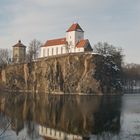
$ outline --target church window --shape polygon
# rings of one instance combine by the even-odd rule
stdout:
[[[47,50],[47,56],[49,56],[49,47]]]
[[[63,47],[61,47],[61,54],[63,54]]]
[[[56,48],[56,56],[58,53],[58,48]]]
[[[53,54],[53,47],[52,49],[52,56]]]

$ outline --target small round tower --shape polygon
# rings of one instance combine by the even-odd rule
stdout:
[[[13,46],[13,61],[14,63],[18,63],[25,62],[26,54],[26,46],[21,43],[21,40],[19,40],[18,43]]]

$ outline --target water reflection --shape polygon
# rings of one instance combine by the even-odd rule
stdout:
[[[94,96],[64,95],[66,96],[59,95],[55,96],[51,95],[46,95],[38,94],[34,96],[30,94],[18,94],[14,95],[9,93],[8,95],[0,97],[0,106],[1,116],[0,120],[4,123],[3,119],[5,118],[9,118],[5,123],[10,123],[10,128],[7,128],[13,131],[17,134],[19,138],[26,139],[49,139],[47,138],[56,139],[63,139],[61,140],[67,139],[74,140],[88,139],[89,137],[100,136],[105,134],[107,136],[118,135],[120,131],[121,101],[121,96]],[[1,131],[5,128],[0,124]]]
[[[51,138],[59,140],[81,140],[84,138],[80,135],[78,135],[70,133],[66,133],[66,132],[51,128],[48,128],[43,126],[39,126],[39,134],[45,138],[43,139],[47,138]]]

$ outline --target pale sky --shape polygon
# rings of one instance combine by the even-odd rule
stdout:
[[[23,44],[28,45],[31,40],[35,39],[40,40],[43,44],[49,39],[65,37],[65,32],[73,22],[78,22],[85,32],[85,38],[89,39],[92,46],[100,41],[109,43],[115,46],[123,48],[125,56],[125,62],[132,63],[140,63],[140,9],[140,0],[4,0],[0,2],[0,48],[12,48],[13,45],[16,44],[19,39],[22,40]]]

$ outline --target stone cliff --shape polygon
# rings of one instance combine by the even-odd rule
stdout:
[[[60,56],[41,59],[32,63],[16,64],[9,65],[2,69],[1,68],[0,75],[0,79],[1,83],[5,85],[7,89],[12,90],[25,90],[42,92],[49,93],[86,93],[101,94],[106,92],[107,93],[116,91],[118,88],[118,86],[115,82],[115,86],[111,84],[114,82],[118,79],[118,71],[112,68],[113,67],[108,67],[108,64],[106,64],[103,56],[95,55],[97,54],[88,54],[80,53],[78,54],[72,54]]]

